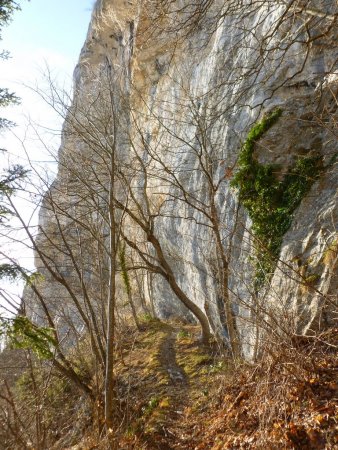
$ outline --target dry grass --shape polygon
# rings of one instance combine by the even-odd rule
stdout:
[[[195,449],[279,449],[292,449],[303,450],[336,448],[338,444],[337,423],[337,396],[338,392],[337,375],[338,364],[337,351],[337,330],[331,330],[315,339],[297,337],[272,348],[267,346],[265,355],[259,365],[239,368],[234,378],[224,385],[222,407],[211,415],[206,425],[200,432],[200,443]]]
[[[189,449],[193,450],[250,449],[329,449],[337,447],[337,365],[337,329],[332,329],[316,338],[293,336],[283,342],[266,345],[259,364],[240,363],[236,365],[230,360],[220,356],[215,349],[203,348],[198,339],[199,327],[174,323],[164,323],[154,319],[143,322],[143,332],[128,327],[119,337],[116,366],[116,426],[110,437],[110,444],[103,434],[102,398],[90,408],[81,408],[82,398],[70,398],[70,404],[77,406],[69,416],[68,426],[49,448],[56,450],[70,449],[74,450],[107,449],[112,448],[122,450]],[[58,412],[50,409],[49,414],[54,414],[57,428]],[[60,394],[67,410],[67,395]],[[99,388],[102,380],[94,379]]]

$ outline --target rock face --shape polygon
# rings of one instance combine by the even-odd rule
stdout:
[[[214,1],[210,2],[179,2],[99,0],[95,6],[87,38],[74,74],[74,100],[69,115],[82,118],[85,104],[89,115],[95,97],[105,92],[103,110],[117,118],[108,133],[115,133],[114,143],[121,169],[128,166],[130,183],[136,183],[141,204],[149,203],[147,213],[151,216],[154,229],[180,286],[187,296],[205,312],[215,333],[227,338],[226,310],[221,292],[224,272],[212,217],[216,217],[227,266],[227,287],[243,349],[247,356],[252,356],[264,322],[269,333],[283,321],[283,328],[299,334],[327,326],[332,323],[337,279],[334,271],[337,257],[336,211],[335,188],[338,179],[334,167],[337,150],[337,47],[337,11],[331,1],[261,2]],[[318,174],[314,172],[311,186],[292,215],[291,225],[283,236],[274,273],[267,274],[265,285],[254,289],[255,272],[261,249],[248,212],[240,203],[238,190],[230,186],[236,169],[241,147],[254,123],[278,107],[282,109],[282,116],[255,144],[254,159],[262,165],[274,164],[277,177],[283,178],[300,158],[318,157],[321,166]],[[60,156],[59,174],[51,190],[60,202],[60,192],[70,186],[69,166],[80,159],[93,167],[98,156],[80,136],[72,131],[68,114]],[[142,271],[142,291],[160,317],[179,316],[190,320],[194,317],[178,300],[164,277]],[[74,182],[70,197],[62,197],[66,208],[81,208],[83,185]],[[41,212],[41,226],[51,230],[55,224],[55,216]],[[43,290],[46,298],[52,282],[47,270]],[[136,240],[137,230],[130,223],[128,234]],[[130,175],[130,167],[141,167],[137,174]],[[39,240],[49,246],[43,233]],[[98,178],[106,176],[98,169]]]

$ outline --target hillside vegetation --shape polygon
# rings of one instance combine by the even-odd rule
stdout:
[[[1,449],[39,448],[79,450],[100,449],[214,449],[329,449],[337,446],[337,351],[337,330],[332,329],[315,340],[300,338],[280,347],[269,349],[268,355],[260,364],[238,363],[221,354],[221,350],[215,343],[210,349],[200,344],[198,327],[174,322],[163,322],[147,317],[142,319],[142,332],[130,327],[121,334],[117,351],[115,382],[114,420],[116,428],[111,431],[110,442],[102,434],[104,419],[102,401],[88,402],[64,379],[50,374],[51,369],[37,362],[20,375],[15,383],[7,381],[8,391],[1,394]],[[29,441],[29,436],[33,434],[38,413],[43,440],[39,446]],[[49,384],[43,386],[43,377],[50,376]],[[34,379],[39,393],[31,391]],[[92,379],[91,384],[99,383],[103,380]],[[4,368],[5,354],[0,364]]]
[[[16,298],[0,286],[0,299],[6,312],[0,316],[0,335],[6,347],[0,358],[0,450],[288,449],[337,449],[337,290],[338,237],[336,224],[337,196],[338,77],[337,73],[338,11],[332,0],[192,0],[97,0],[76,70],[71,93],[56,86],[51,70],[46,72],[47,90],[34,89],[62,119],[61,145],[57,152],[35,125],[30,123],[56,172],[54,180],[27,153],[24,140],[20,144],[28,158],[27,167],[15,166],[6,174],[0,174],[0,238],[8,244],[0,253],[0,277],[25,281],[24,293]],[[9,251],[20,239],[23,251],[34,252],[35,270],[27,270]],[[39,209],[39,225],[20,210],[14,195],[27,197],[32,211]],[[6,0],[1,5],[17,4]]]

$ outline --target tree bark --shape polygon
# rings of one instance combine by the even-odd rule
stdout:
[[[196,304],[192,302],[179,286],[177,282],[174,274],[170,266],[167,262],[159,242],[153,234],[148,234],[148,241],[153,245],[157,255],[159,262],[164,270],[162,274],[167,280],[171,288],[181,302],[192,312],[199,322],[201,326],[202,330],[202,339],[203,343],[207,345],[209,343],[212,336],[210,330],[209,322],[206,315],[203,312]]]
[[[113,409],[114,403],[114,376],[113,372],[114,368],[114,351],[115,329],[115,317],[116,295],[116,252],[117,248],[116,243],[115,202],[114,204],[115,176],[115,149],[113,147],[111,157],[110,172],[109,206],[109,246],[110,250],[109,259],[109,280],[108,299],[107,303],[108,307],[107,318],[107,330],[106,353],[105,389],[105,419],[106,427],[108,434],[113,428],[113,419],[114,413]],[[114,136],[116,131],[114,130]]]
[[[220,258],[221,265],[220,272],[222,296],[223,299],[226,317],[226,322],[229,338],[231,350],[234,358],[238,358],[241,352],[236,323],[229,296],[228,286],[229,280],[229,266],[222,242],[221,237],[217,212],[213,197],[212,196],[211,209],[211,220],[213,228],[213,232],[216,240],[216,245],[217,253]]]

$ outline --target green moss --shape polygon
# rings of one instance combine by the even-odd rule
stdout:
[[[149,314],[145,313],[140,316],[140,320],[145,324],[150,324],[158,322],[158,319],[153,317]]]
[[[327,266],[331,266],[336,258],[338,253],[338,240],[336,239],[334,240],[333,240],[324,252],[323,255],[322,260],[323,264]]]
[[[320,279],[320,275],[318,274],[312,274],[308,276],[304,280],[306,284],[312,286],[316,284],[319,280]]]
[[[129,276],[127,269],[126,261],[125,248],[125,244],[121,244],[120,246],[119,253],[120,266],[121,274],[124,286],[128,295],[130,295],[131,291],[131,288]]]
[[[225,362],[226,361],[218,361],[208,367],[208,372],[211,374],[218,373],[222,373],[229,369],[228,368]]]
[[[211,356],[207,354],[200,353],[199,349],[194,349],[196,350],[191,349],[191,352],[182,356],[178,356],[177,359],[178,364],[182,367],[184,371],[189,377],[194,377],[203,374],[203,370],[208,368],[206,366],[211,364],[213,361]]]
[[[252,221],[252,229],[257,241],[255,287],[257,291],[273,274],[278,258],[284,234],[290,227],[295,210],[318,177],[321,166],[321,157],[317,156],[307,157],[299,157],[289,171],[282,179],[275,174],[281,169],[277,165],[267,164],[260,164],[254,157],[255,144],[264,134],[270,128],[274,125],[282,114],[282,110],[278,109],[265,117],[252,127],[241,149],[238,162],[239,168],[230,185],[239,189],[239,200],[247,210]]]
[[[160,398],[156,396],[152,396],[154,397],[151,397],[147,404],[147,405],[142,408],[143,415],[146,416],[150,415],[159,404],[160,400]]]
[[[183,329],[179,331],[177,335],[177,339],[181,340],[187,338],[189,338],[190,337],[188,332],[185,330]]]

